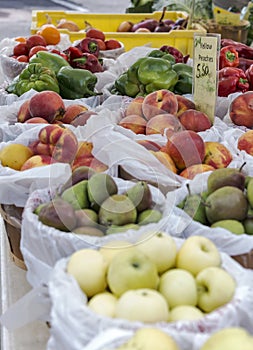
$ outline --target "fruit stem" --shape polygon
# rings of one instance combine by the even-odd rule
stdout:
[[[243,168],[246,164],[246,162],[244,162],[239,169],[239,172],[241,172]]]
[[[186,184],[186,185],[188,192],[189,195],[191,195],[191,192],[189,183]]]
[[[162,14],[159,20],[159,23],[161,23],[165,15],[167,7],[166,9],[166,6],[164,6],[163,9]]]

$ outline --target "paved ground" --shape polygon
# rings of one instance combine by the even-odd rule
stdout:
[[[130,1],[126,0],[112,0],[108,1],[102,0],[76,0],[72,1],[56,0],[51,1],[49,0],[25,0],[21,1],[15,0],[12,1],[0,0],[0,40],[9,37],[11,38],[16,36],[29,35],[31,22],[31,11],[34,10],[47,10],[45,9],[53,10],[76,11],[81,12],[104,13],[124,13],[126,8],[130,5]]]

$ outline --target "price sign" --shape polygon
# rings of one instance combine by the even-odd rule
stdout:
[[[218,72],[218,61],[220,45],[220,34],[207,34],[206,36],[198,35],[194,35],[194,58],[193,63],[193,89],[194,101],[197,109],[207,114],[211,121],[213,122],[214,118],[216,101],[217,92]]]

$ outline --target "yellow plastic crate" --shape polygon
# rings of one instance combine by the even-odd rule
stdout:
[[[194,33],[204,34],[207,30],[197,23],[194,29],[188,30],[173,30],[167,33],[147,33],[117,32],[118,26],[124,21],[129,21],[133,23],[137,23],[145,19],[150,19],[150,18],[159,20],[161,16],[162,12],[158,11],[151,13],[117,14],[83,13],[72,11],[41,11],[33,10],[32,13],[31,34],[35,34],[40,27],[47,22],[47,15],[51,18],[52,24],[56,25],[62,19],[70,20],[76,23],[81,30],[78,32],[71,32],[65,29],[60,29],[60,32],[70,35],[70,41],[80,40],[85,37],[85,22],[87,22],[95,28],[102,30],[104,32],[106,39],[115,39],[120,41],[124,44],[126,52],[127,51],[137,46],[150,45],[151,47],[158,48],[164,45],[168,45],[176,47],[184,54],[193,54],[193,41]],[[188,14],[182,11],[166,11],[164,19],[170,19],[174,21],[180,18],[187,18]]]

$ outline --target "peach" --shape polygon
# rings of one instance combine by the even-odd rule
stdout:
[[[178,109],[178,104],[176,96],[173,92],[170,91],[165,89],[161,89],[148,94],[144,99],[142,105],[142,110],[145,118],[148,120],[158,114],[176,114]]]
[[[127,106],[125,112],[125,116],[131,115],[133,114],[137,115],[136,114],[142,117],[143,117],[142,106],[143,100],[144,102],[144,97],[142,96],[138,96],[134,98],[133,98],[129,104]]]
[[[45,119],[41,117],[33,117],[25,121],[25,123],[38,124],[42,123],[43,124],[49,124],[49,122]]]
[[[85,106],[80,104],[73,104],[71,105],[70,105],[65,108],[65,112],[62,117],[61,120],[62,122],[66,124],[70,124],[81,112],[86,111],[89,109]]]
[[[199,132],[204,131],[211,128],[212,124],[208,116],[203,112],[192,109],[188,109],[180,114],[179,119],[179,120],[185,129],[190,130],[194,130],[192,131]]]
[[[46,90],[37,93],[30,98],[29,109],[30,113],[32,117],[41,117],[45,119],[50,123],[54,122],[54,120],[59,119],[64,115],[65,111],[64,101],[63,100],[61,96],[57,93],[53,91],[50,91]]]
[[[249,130],[245,132],[238,138],[237,146],[239,150],[244,151],[250,155],[252,155],[253,157],[253,130]]]
[[[155,134],[159,134],[164,135],[164,132],[166,132],[166,136],[168,137],[173,134],[173,133],[178,131],[183,130],[183,128],[178,118],[171,114],[159,114],[148,120],[146,127],[146,134],[148,135]]]
[[[97,172],[103,172],[107,170],[108,168],[108,166],[95,157],[94,157],[91,162],[90,165],[91,168]]]
[[[118,124],[119,125],[123,127],[132,131],[137,134],[145,134],[146,132],[146,127],[147,121],[142,117],[138,115],[132,114],[134,115],[129,115],[122,118]]]
[[[52,157],[59,162],[67,163],[71,163],[75,158],[76,154],[78,150],[78,142],[77,138],[74,133],[70,130],[66,128],[60,137],[55,145],[54,150],[52,154]]]
[[[94,157],[92,153],[93,145],[91,142],[84,141],[80,141],[78,144],[78,149],[76,153],[75,157],[72,163],[72,170],[78,167],[83,165],[90,166],[90,164],[92,161]]]
[[[76,157],[72,163],[71,168],[72,168],[72,172],[76,169],[82,166],[86,166],[91,168],[91,164],[94,159],[94,156],[87,156],[79,157],[81,156],[77,157]]]
[[[146,148],[147,150],[158,151],[161,149],[161,146],[156,143],[156,142],[149,140],[137,140],[136,142]]]
[[[185,111],[189,109],[196,109],[195,103],[189,99],[182,95],[175,94],[178,102],[178,109],[176,115],[178,116]]]
[[[228,166],[232,160],[232,155],[229,149],[224,145],[218,142],[212,141],[207,142],[206,140],[205,145],[205,156],[203,162],[205,164],[211,165],[215,168],[224,168]]]
[[[191,130],[184,130],[173,134],[168,140],[165,148],[167,153],[170,155],[178,169],[181,170],[194,164],[199,164],[203,162],[205,155],[205,143],[201,136],[197,133]]]
[[[171,157],[170,158],[169,154],[162,151],[156,151],[158,152],[150,151],[163,165],[174,173],[177,173],[178,171],[177,167],[176,167],[175,163]]]
[[[93,115],[97,115],[97,113],[89,110],[82,112],[76,116],[72,122],[70,124],[74,126],[82,126],[86,125],[87,122],[89,118]]]
[[[28,120],[32,117],[30,113],[29,108],[30,100],[27,100],[23,102],[18,111],[17,116],[17,121],[22,123]]]
[[[38,138],[42,143],[49,143],[53,145],[56,145],[59,139],[63,133],[66,128],[64,126],[55,124],[51,124],[46,126],[39,131]]]
[[[186,168],[181,172],[178,174],[181,176],[188,179],[193,179],[196,175],[207,171],[212,171],[216,169],[210,165],[206,164],[195,164]]]
[[[42,142],[38,140],[32,141],[34,142],[29,143],[29,147],[35,155],[47,155],[52,156],[52,154],[54,150],[54,145],[47,143],[42,143]]]
[[[253,91],[249,91],[237,96],[231,103],[229,109],[229,114],[230,118],[234,124],[241,126],[245,126],[249,128],[253,128]]]
[[[22,166],[20,170],[22,171],[37,167],[48,165],[55,163],[57,162],[54,159],[48,155],[34,155],[28,159]]]

